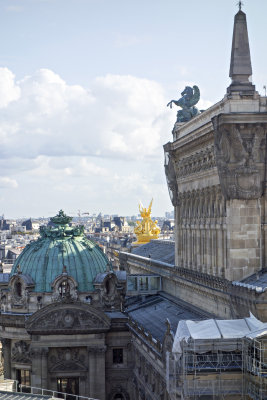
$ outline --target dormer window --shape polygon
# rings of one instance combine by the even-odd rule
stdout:
[[[70,286],[67,280],[63,280],[60,284],[58,288],[59,293],[61,297],[65,297],[68,294],[70,294]]]
[[[22,297],[22,285],[20,281],[17,281],[15,284],[15,293],[18,297]]]

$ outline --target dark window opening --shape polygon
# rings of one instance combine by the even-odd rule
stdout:
[[[16,295],[19,297],[23,296],[22,295],[22,286],[21,282],[17,281],[19,282],[16,282],[15,287]]]
[[[30,389],[31,381],[30,370],[17,369],[16,372],[16,379],[18,382],[21,391],[24,392],[28,392],[28,393],[32,390]]]
[[[106,280],[105,287],[106,289],[106,293],[109,294],[110,292],[110,284],[109,280]]]
[[[116,364],[122,364],[123,362],[123,349],[121,348],[116,348],[118,349],[113,349],[113,363]]]
[[[59,286],[59,293],[61,297],[65,297],[66,295],[70,293],[70,288],[69,284],[67,280],[64,280]]]
[[[116,394],[113,398],[115,400],[115,399],[120,400],[124,400],[124,396],[120,393]]]
[[[68,377],[70,378],[57,378],[57,388],[58,392],[65,393],[67,393],[66,400],[75,400],[75,396],[79,396],[79,378],[72,378]],[[57,393],[57,397],[62,398],[64,398],[64,394]]]

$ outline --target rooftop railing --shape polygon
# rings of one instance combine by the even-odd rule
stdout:
[[[61,398],[65,400],[98,400],[93,398],[67,393],[56,391],[30,386],[19,384],[18,387],[19,391],[33,394],[38,395],[46,396],[50,396],[53,398]]]

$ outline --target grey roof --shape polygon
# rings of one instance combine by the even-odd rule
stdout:
[[[262,270],[257,273],[250,276],[246,278],[240,282],[232,282],[237,286],[242,286],[247,287],[253,289],[258,289],[257,292],[261,292],[265,290],[267,287],[267,270]]]
[[[126,311],[131,318],[139,325],[143,326],[146,331],[151,333],[153,338],[160,340],[162,343],[166,329],[166,319],[168,318],[170,322],[172,331],[175,333],[177,328],[178,322],[181,320],[188,319],[192,320],[205,319],[211,316],[180,300],[171,301],[169,295],[168,297],[161,295],[153,295],[155,296],[150,296],[144,299],[137,298],[133,304],[134,298],[129,299],[131,304]]]
[[[9,278],[10,274],[8,273],[0,273],[0,284],[7,283],[9,282]]]
[[[126,276],[127,278],[126,273],[126,271],[122,271],[120,270],[118,271],[114,271],[116,275],[118,280],[121,281],[126,281]]]
[[[140,246],[132,250],[132,254],[134,254],[148,258],[150,258],[154,260],[164,262],[173,265],[175,265],[175,242],[173,241],[157,240],[152,240],[148,243]]]
[[[113,312],[105,312],[106,315],[111,319],[127,319],[127,317],[124,313],[115,311]]]

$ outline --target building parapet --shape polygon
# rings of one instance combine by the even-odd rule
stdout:
[[[141,340],[145,342],[148,347],[160,357],[161,357],[162,350],[162,346],[161,342],[157,339],[153,338],[153,337],[151,333],[146,331],[144,327],[140,324],[137,324],[133,319],[129,317],[128,326],[131,331],[138,337],[140,337]]]

